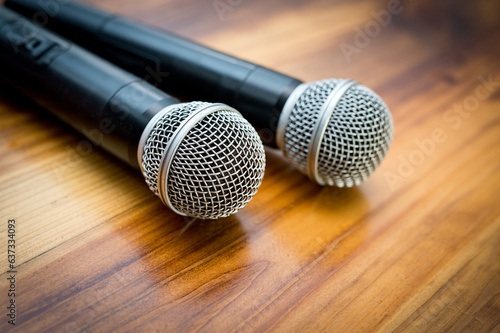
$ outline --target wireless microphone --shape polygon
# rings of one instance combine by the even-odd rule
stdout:
[[[205,219],[213,219],[233,214],[248,203],[257,191],[263,178],[265,165],[265,151],[256,130],[234,109],[226,105],[201,102],[182,103],[135,76],[34,24],[2,6],[0,10],[0,77],[15,86],[31,98],[111,153],[136,168],[140,168],[150,189],[170,208],[178,214]]]
[[[141,76],[148,75],[146,69],[170,73],[160,86],[163,90],[187,97],[221,101],[238,109],[258,130],[265,144],[281,149],[288,160],[302,172],[321,185],[351,186],[360,184],[377,168],[385,156],[392,141],[393,127],[390,111],[381,98],[371,90],[351,80],[331,79],[308,83],[214,50],[175,35],[72,1],[7,0],[5,4],[26,16],[45,23],[51,28],[124,68]]]

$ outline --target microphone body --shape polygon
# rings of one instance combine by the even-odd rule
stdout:
[[[279,115],[286,101],[294,89],[303,82],[269,69],[214,50],[170,33],[156,29],[134,21],[108,13],[81,3],[70,1],[35,1],[16,0],[5,2],[7,6],[42,23],[47,23],[47,27],[116,64],[141,77],[149,77],[152,84],[158,84],[162,90],[185,97],[211,101],[218,101],[232,106],[241,112],[254,126],[260,134],[265,144],[276,148],[275,137]],[[168,74],[168,78],[162,79],[158,73]]]
[[[168,74],[167,78],[158,83],[161,89],[187,97],[222,101],[238,109],[257,129],[264,143],[272,147],[278,146],[289,161],[312,180],[321,185],[349,186],[358,185],[374,172],[385,156],[392,140],[393,124],[389,110],[381,98],[368,88],[349,80],[331,79],[308,83],[217,51],[180,37],[97,9],[74,1],[7,0],[5,4],[26,16],[46,24],[52,29],[59,32],[122,67],[141,76],[159,72]]]
[[[169,105],[179,103],[178,100],[147,84],[139,78],[105,62],[87,52],[21,18],[3,9],[0,13],[0,40],[2,51],[0,55],[0,65],[2,69],[2,76],[24,93],[77,130],[96,142],[98,135],[91,136],[99,131],[102,138],[96,143],[133,167],[138,168],[137,154],[138,144],[144,128],[156,112]]]
[[[183,103],[135,76],[123,70],[33,23],[4,7],[0,7],[0,76],[98,145],[134,167],[141,170],[150,188],[168,206],[178,214],[202,218],[218,218],[234,213],[245,205],[255,194],[263,176],[265,163],[264,150],[256,132],[241,116],[237,111],[225,105],[197,102]],[[232,140],[238,141],[238,145],[231,145]]]

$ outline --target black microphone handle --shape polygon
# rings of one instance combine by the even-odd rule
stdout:
[[[81,3],[71,1],[7,0],[5,5],[41,23],[120,66],[142,77],[149,77],[149,81],[165,90],[184,97],[222,102],[232,106],[239,110],[259,132],[264,143],[271,146],[276,146],[275,137],[279,116],[286,101],[294,89],[302,82],[294,78],[217,51],[167,32],[111,14]]]
[[[137,148],[142,132],[153,115],[166,106],[179,101],[133,75],[46,30],[1,5],[0,10],[0,77],[10,83],[90,139],[94,145],[102,147],[134,167],[138,169]]]

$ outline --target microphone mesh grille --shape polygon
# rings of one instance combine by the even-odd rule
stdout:
[[[189,133],[185,140],[181,143],[172,163],[168,186],[168,193],[171,203],[176,207],[183,207],[185,214],[192,216],[198,216],[202,211],[205,218],[216,218],[233,214],[248,203],[258,190],[264,175],[265,163],[265,152],[260,139],[253,127],[239,115],[230,111],[220,111],[211,114],[201,120]]]
[[[146,144],[144,148],[142,164],[144,169],[143,173],[146,181],[151,191],[157,195],[159,195],[158,183],[160,168],[163,158],[163,153],[167,147],[168,144],[171,137],[185,119],[194,111],[198,109],[209,105],[209,103],[199,102],[194,102],[192,103],[182,104],[178,107],[171,110],[157,121],[153,129],[150,133]]]
[[[210,113],[199,121],[187,134],[178,146],[172,161],[166,182],[166,193],[173,208],[185,215],[206,219],[215,219],[231,215],[247,204],[257,192],[263,178],[265,166],[265,153],[261,140],[253,127],[237,113],[228,109]],[[155,194],[160,195],[158,185],[163,153],[169,144],[173,133],[190,114],[212,103],[193,102],[179,105],[159,119],[152,130],[145,145],[143,157],[144,176],[150,188]]]
[[[392,119],[388,108],[379,96],[369,89],[361,85],[355,85],[348,90],[339,101],[327,126],[319,152],[318,167],[319,175],[329,184],[335,184],[339,186],[349,186],[358,185],[372,174],[381,162],[387,153],[392,140]]]
[[[336,85],[338,80],[333,79],[309,83],[310,85],[299,98],[295,104],[290,115],[286,129],[285,138],[284,153],[301,172],[307,174],[307,161],[309,152],[308,147],[312,139],[313,132],[318,122],[322,106]]]
[[[392,118],[389,110],[381,98],[369,89],[358,84],[349,88],[342,96],[336,105],[321,139],[318,157],[317,169],[319,178],[326,184],[340,187],[358,185],[367,178],[378,166],[386,155],[392,140]],[[306,173],[308,153],[314,127],[318,125],[320,114],[323,105],[336,86],[341,80],[330,79],[312,83],[299,98],[292,110],[285,134],[285,142],[284,149],[285,153],[302,172]]]

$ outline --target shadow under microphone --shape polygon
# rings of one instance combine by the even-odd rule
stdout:
[[[289,162],[318,184],[342,187],[358,185],[369,177],[381,163],[388,151],[393,138],[393,125],[390,111],[382,99],[370,89],[351,80],[331,79],[307,83],[269,69],[214,50],[170,33],[73,1],[66,1],[51,7],[37,0],[7,0],[5,4],[26,16],[44,20],[49,27],[122,67],[141,76],[148,75],[146,69],[169,73],[168,79],[162,81],[161,88],[185,97],[221,101],[238,109],[260,133],[265,144],[280,148]]]
[[[150,189],[171,209],[177,214],[205,219],[214,219],[234,214],[252,199],[261,184],[265,167],[265,151],[257,132],[235,109],[224,104],[201,102],[182,103],[135,76],[125,71],[23,18],[13,11],[0,6],[0,77],[20,90],[29,97],[95,142],[98,136],[98,145],[135,168],[141,170]]]

